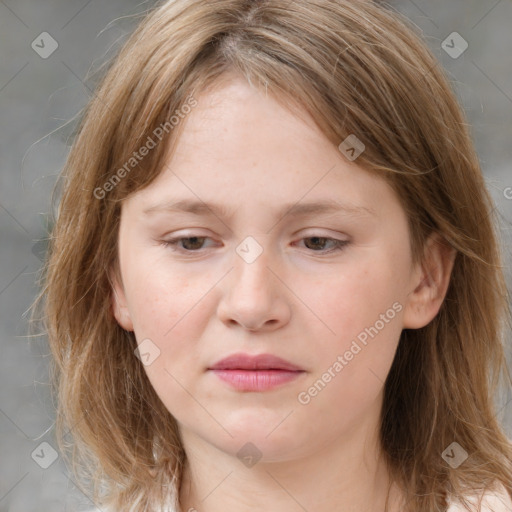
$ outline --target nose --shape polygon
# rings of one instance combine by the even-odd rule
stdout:
[[[235,268],[226,277],[221,283],[222,289],[222,297],[218,306],[218,316],[229,327],[238,325],[249,331],[270,331],[275,330],[285,325],[289,322],[291,314],[289,299],[291,293],[282,281],[286,281],[280,276],[279,267],[275,258],[270,258],[270,250],[263,248],[263,252],[251,264],[237,254],[234,255],[233,263]]]

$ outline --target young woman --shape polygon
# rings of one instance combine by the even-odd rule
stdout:
[[[77,477],[92,482],[92,498],[102,511],[403,511],[512,510],[512,448],[497,419],[492,397],[506,370],[502,339],[510,317],[491,204],[462,111],[438,63],[420,38],[399,15],[371,2],[315,0],[172,0],[155,7],[129,39],[92,99],[62,175],[65,179],[42,290],[59,402],[58,439],[62,452],[73,446],[71,461]]]

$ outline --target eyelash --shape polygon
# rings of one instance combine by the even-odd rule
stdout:
[[[197,253],[201,250],[189,250],[183,249],[178,247],[178,243],[183,240],[200,239],[208,239],[211,237],[199,236],[191,236],[187,237],[179,237],[166,240],[161,240],[162,245],[167,248],[172,248],[172,250],[177,250],[184,253]],[[317,239],[330,241],[334,242],[334,246],[331,250],[325,251],[311,251],[315,253],[328,254],[343,251],[350,242],[346,240],[340,240],[328,237],[312,236],[301,238],[301,240],[313,239]]]

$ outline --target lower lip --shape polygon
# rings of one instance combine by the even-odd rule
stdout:
[[[229,384],[238,391],[264,391],[272,389],[289,382],[295,379],[304,373],[303,371],[273,370],[243,370],[238,369],[234,370],[209,370],[214,373],[222,380]]]

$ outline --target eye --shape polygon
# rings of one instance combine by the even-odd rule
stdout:
[[[185,252],[196,252],[204,242],[204,241],[210,237],[192,236],[193,237],[180,237],[161,241],[164,247],[171,247],[175,249],[181,250]],[[185,241],[183,247],[179,247],[178,244],[183,241]]]
[[[203,247],[204,241],[209,239],[209,237],[199,236],[192,236],[190,237],[178,237],[165,240],[161,240],[161,244],[165,247],[169,247],[175,250],[191,253],[200,251]],[[326,237],[310,236],[312,237],[306,237],[300,240],[312,241],[312,243],[305,243],[306,247],[309,248],[313,247],[312,252],[329,253],[343,250],[350,242],[346,240],[342,240]],[[333,247],[329,250],[325,250],[321,248],[325,246],[325,242],[331,242]],[[316,250],[320,247],[320,250]]]
[[[310,246],[318,248],[320,245],[320,250],[313,250],[313,252],[318,252],[329,253],[344,250],[345,246],[349,244],[349,240],[340,240],[326,237],[313,236],[309,237],[306,237],[300,240],[310,241],[313,243],[307,243],[305,244],[308,249]],[[322,248],[325,244],[326,241],[332,243],[332,248],[329,250],[322,250]]]

